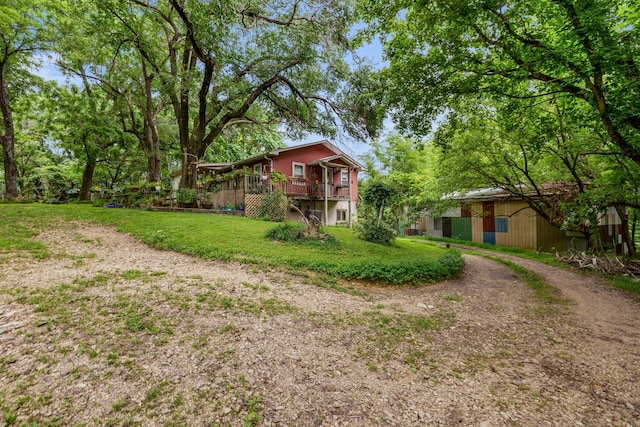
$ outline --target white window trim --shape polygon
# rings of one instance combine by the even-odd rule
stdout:
[[[305,164],[304,163],[292,162],[292,176],[295,178],[305,178],[306,176]],[[296,175],[295,170],[297,165],[302,167],[302,175],[300,176]]]
[[[254,164],[253,169],[253,173],[256,174],[261,175],[262,173],[262,164],[260,163],[256,164]]]
[[[349,183],[349,171],[345,170],[341,170],[341,185],[348,185]],[[346,180],[345,178],[346,176]]]

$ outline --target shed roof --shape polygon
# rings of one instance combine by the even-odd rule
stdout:
[[[488,188],[473,190],[463,194],[457,193],[453,193],[449,198],[461,200],[491,200],[511,198],[515,198],[537,196],[549,196],[561,194],[572,193],[576,192],[577,184],[573,182],[564,181],[562,182],[549,182],[540,184],[535,187],[530,185],[520,184],[515,187],[513,192],[502,187],[496,188]]]

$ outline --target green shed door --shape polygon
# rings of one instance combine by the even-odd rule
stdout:
[[[461,240],[472,241],[472,222],[470,217],[455,217],[451,219],[451,231],[452,237]]]

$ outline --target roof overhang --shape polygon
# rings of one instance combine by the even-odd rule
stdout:
[[[350,167],[359,170],[363,170],[363,166],[345,154],[338,154],[333,156],[323,158],[307,163],[310,165],[320,165],[327,166],[335,168],[346,168]],[[343,164],[335,162],[339,160],[345,163]]]

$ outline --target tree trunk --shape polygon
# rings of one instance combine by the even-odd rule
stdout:
[[[156,121],[157,114],[153,102],[154,98],[152,84],[154,76],[147,73],[146,64],[143,57],[142,61],[144,81],[145,81],[145,106],[144,110],[145,114],[144,126],[145,130],[146,146],[145,152],[147,159],[147,182],[161,182],[161,163],[160,156],[159,139]]]
[[[146,181],[149,183],[161,181],[161,163],[158,133],[153,118],[148,117],[145,121],[144,126],[145,130],[144,143],[141,144],[147,160],[147,174]]]
[[[12,114],[8,92],[8,89],[4,74],[4,62],[0,66],[0,110],[2,114],[4,130],[4,134],[0,136],[0,142],[2,143],[6,194],[11,197],[18,197],[17,176],[18,176],[14,149],[15,143],[15,135]]]
[[[180,184],[180,188],[196,188],[195,168],[192,163],[196,161],[193,157],[194,155],[186,151],[183,151],[182,166],[182,174]]]
[[[90,192],[92,185],[93,175],[96,165],[95,161],[87,161],[83,174],[81,190],[79,196],[79,201],[91,201],[91,192]]]
[[[621,219],[622,225],[622,238],[623,248],[625,243],[626,243],[628,251],[628,255],[632,258],[636,258],[636,248],[634,242],[631,238],[629,230],[629,219],[624,206],[616,205],[615,207],[616,211]]]
[[[155,155],[151,155],[147,157],[147,183],[154,183],[161,182],[161,160],[159,154],[156,153]]]

